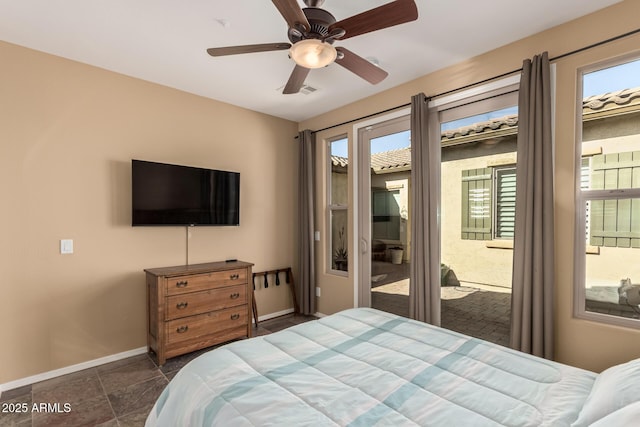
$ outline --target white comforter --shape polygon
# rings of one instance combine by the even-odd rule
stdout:
[[[407,425],[452,426],[567,426],[575,421],[596,377],[594,373],[537,358],[480,340],[376,310],[362,308],[349,310],[272,334],[232,343],[198,357],[180,371],[163,392],[148,417],[146,426],[329,426],[403,426]]]

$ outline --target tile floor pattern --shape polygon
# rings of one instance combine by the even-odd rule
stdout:
[[[148,414],[159,395],[168,383],[183,366],[194,358],[210,349],[203,350],[170,359],[162,367],[158,367],[154,357],[144,354],[136,356],[4,392],[0,397],[0,407],[7,410],[26,403],[29,410],[23,413],[0,412],[0,427],[15,426],[23,427],[32,426],[60,427],[87,426],[116,427],[143,426]],[[310,316],[288,315],[258,323],[260,327],[254,329],[254,336],[269,334],[315,318]],[[31,412],[33,403],[60,403],[59,408],[49,408],[49,412]],[[65,402],[70,405],[71,411],[65,412]]]

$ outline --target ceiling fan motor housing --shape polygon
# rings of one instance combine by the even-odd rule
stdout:
[[[309,31],[305,33],[301,28],[290,28],[288,34],[289,40],[294,44],[299,41],[307,39],[323,39],[327,38],[327,43],[333,43],[333,39],[327,37],[329,34],[329,26],[336,22],[336,18],[326,10],[315,7],[310,7],[302,9],[311,27]]]
[[[325,0],[303,0],[305,4],[309,7],[319,8],[320,7],[323,5]]]

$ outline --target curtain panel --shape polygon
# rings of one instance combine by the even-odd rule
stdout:
[[[524,61],[519,93],[519,113],[516,178],[516,207],[512,281],[511,348],[553,360],[554,304],[554,183],[550,66],[547,52]]]
[[[314,251],[315,209],[314,164],[315,134],[308,130],[304,130],[298,134],[299,145],[298,198],[299,202],[298,211],[298,220],[299,224],[298,235],[299,260],[298,267],[299,280],[296,281],[298,304],[301,314],[312,315],[316,313],[315,294],[315,255]]]
[[[412,197],[411,216],[412,220],[409,304],[409,316],[414,319],[436,325],[440,325],[440,243],[438,203],[440,195],[439,177],[431,171],[439,171],[440,153],[439,141],[430,144],[429,127],[430,116],[427,97],[421,93],[412,97],[411,108],[411,169]]]

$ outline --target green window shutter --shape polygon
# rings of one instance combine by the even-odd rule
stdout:
[[[492,168],[468,169],[462,171],[462,206],[461,204],[462,229],[461,238],[468,240],[491,240],[491,202]]]
[[[590,244],[596,246],[634,248],[640,248],[640,201],[636,199],[611,199],[607,200],[590,200],[589,217]],[[613,153],[593,156],[591,163],[591,190],[608,190],[628,188],[638,188],[640,183],[640,151]]]
[[[504,168],[496,169],[496,225],[495,238],[513,239],[515,226],[516,185],[516,171],[515,167]]]

